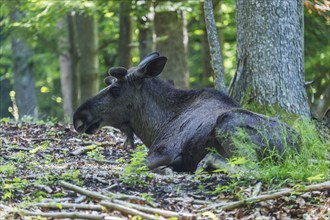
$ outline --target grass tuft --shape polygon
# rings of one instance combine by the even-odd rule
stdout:
[[[237,146],[236,157],[242,157],[249,161],[241,165],[241,166],[245,167],[243,177],[259,179],[270,184],[281,184],[285,182],[320,182],[329,179],[329,167],[328,156],[330,152],[329,141],[325,141],[321,139],[313,122],[307,119],[298,119],[294,122],[293,127],[299,134],[301,138],[299,149],[299,154],[294,147],[289,144],[286,144],[285,155],[275,155],[278,154],[275,150],[266,158],[260,161],[257,160],[256,146],[253,145],[249,140],[248,135],[241,130],[239,130],[233,140],[235,146]],[[286,134],[283,132],[283,138],[286,139]],[[281,157],[281,161],[274,159]]]

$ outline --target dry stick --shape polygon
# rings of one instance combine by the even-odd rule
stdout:
[[[21,215],[26,216],[38,216],[56,218],[69,218],[73,219],[77,218],[84,219],[90,219],[97,220],[104,219],[105,216],[103,215],[88,214],[84,214],[76,212],[35,212],[30,211],[21,209],[16,210],[18,211],[13,210]]]
[[[143,218],[143,219],[147,219],[154,220],[156,218],[155,215],[150,215],[132,208],[131,208],[121,205],[106,201],[101,201],[100,203],[101,205],[114,210],[117,210],[124,213],[139,216]],[[159,218],[162,219],[164,218]]]
[[[75,209],[88,210],[102,211],[103,210],[101,205],[80,204],[74,203],[61,203],[53,202],[51,203],[36,203],[31,205],[31,206],[35,206],[43,208],[58,209],[67,209],[71,208]]]
[[[145,201],[145,199],[139,197],[127,195],[111,193],[109,192],[107,193],[111,196],[109,197],[96,192],[90,191],[75,185],[69,183],[64,181],[60,181],[59,184],[68,189],[70,189],[83,195],[102,200],[102,199],[107,200],[111,200],[115,198],[120,199],[131,199],[136,200]]]
[[[164,210],[155,208],[139,206],[139,205],[127,202],[122,201],[117,199],[114,199],[96,192],[90,191],[64,181],[60,181],[60,185],[68,189],[70,189],[81,194],[94,198],[111,201],[122,204],[123,205],[120,205],[120,211],[122,211],[121,209],[125,209],[125,208],[129,211],[134,208],[128,208],[124,206],[128,206],[133,207],[135,208],[145,212],[158,214],[167,217],[181,217],[194,219],[196,215],[184,213],[178,213]],[[100,205],[103,205],[103,203],[108,203],[105,201],[101,201]],[[134,210],[138,212],[140,211],[136,210]],[[155,218],[153,215],[153,219]],[[114,203],[109,203],[112,204]],[[131,214],[133,213],[128,213]]]
[[[102,200],[103,199],[107,200],[111,200],[111,198],[107,196],[103,195],[99,193],[84,189],[75,185],[69,183],[64,181],[59,181],[60,185],[64,187],[65,188],[72,190],[80,194],[85,195],[89,197],[90,197]]]
[[[275,199],[283,196],[288,195],[294,192],[303,192],[314,191],[330,189],[330,181],[327,181],[327,182],[311,185],[303,187],[304,188],[290,189],[286,190],[277,192],[272,194],[267,194],[259,196],[249,198],[242,200],[224,204],[225,203],[218,204],[198,210],[202,212],[220,207],[223,210],[228,210],[247,205],[247,204],[256,203],[263,201]]]

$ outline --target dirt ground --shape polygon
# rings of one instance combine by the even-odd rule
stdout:
[[[65,208],[63,204],[70,203],[85,205],[98,205],[102,199],[84,195],[63,186],[61,180],[83,188],[113,198],[117,195],[116,200],[110,200],[118,204],[118,200],[134,204],[143,207],[150,207],[159,210],[165,210],[184,214],[169,219],[314,219],[330,219],[330,192],[325,190],[300,193],[293,193],[274,199],[258,202],[252,202],[235,208],[223,209],[215,206],[219,204],[225,204],[256,196],[270,193],[273,189],[257,180],[240,181],[222,173],[205,173],[201,174],[187,173],[176,173],[160,174],[148,172],[146,176],[141,179],[135,180],[136,175],[125,172],[125,168],[130,162],[132,150],[123,148],[124,138],[119,131],[109,128],[105,128],[93,135],[84,135],[76,133],[71,125],[54,123],[20,123],[0,122],[0,219],[65,219],[72,218],[81,219],[85,216],[64,215],[72,213],[88,214],[84,217],[98,216],[102,219],[144,219],[144,217],[138,218],[136,214],[131,214],[114,207],[110,208],[94,209]],[[33,213],[62,213],[64,216],[33,217]],[[56,203],[58,207],[48,208],[42,207],[39,203],[51,203]],[[141,181],[134,185],[122,179],[135,181]],[[294,186],[287,184],[282,188],[289,188]],[[232,185],[236,181],[243,184]],[[155,219],[162,218],[154,214]],[[145,213],[151,213],[141,210]]]

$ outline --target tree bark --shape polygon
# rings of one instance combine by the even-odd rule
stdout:
[[[69,38],[67,34],[64,34],[59,37],[59,41],[58,43],[60,52],[59,61],[61,80],[61,86],[63,102],[63,106],[64,118],[68,118],[71,121],[73,113],[73,79],[72,68],[71,57],[69,51]],[[58,23],[58,28],[61,30],[65,33],[69,32],[63,30],[68,30],[68,19],[64,19]]]
[[[35,82],[33,74],[33,64],[31,60],[32,52],[30,47],[14,29],[12,34],[11,47],[12,45],[13,58],[14,82],[15,98],[18,109],[19,118],[22,118],[24,116],[28,116],[37,117],[37,101],[35,87]],[[21,12],[17,11],[11,13],[11,17],[10,18],[12,23],[17,22],[21,20],[23,16]]]
[[[214,17],[212,0],[205,0],[204,3],[204,11],[206,27],[211,58],[211,63],[214,74],[215,88],[225,93],[227,93],[227,89],[224,80],[223,69],[223,65],[220,45]]]
[[[206,82],[204,83],[208,82],[208,78],[214,76],[213,71],[211,63],[210,49],[207,36],[207,33],[205,20],[201,20],[201,25],[203,30],[203,34],[201,36],[201,47],[202,45],[201,51],[202,49],[202,54],[203,74],[201,75],[201,79],[203,83]],[[200,3],[201,13],[203,18],[205,17],[204,10],[203,2]]]
[[[12,105],[9,94],[12,89],[12,86],[9,79],[5,78],[4,75],[0,74],[0,118],[9,117],[11,117],[12,116],[8,110],[11,105]]]
[[[233,89],[232,97],[245,106],[254,103],[260,104],[266,106],[271,106],[276,109],[283,109],[288,112],[310,117],[310,109],[308,105],[306,92],[304,86],[304,68],[303,45],[303,1],[284,1],[278,0],[274,1],[252,0],[236,0],[236,7],[237,33],[237,71],[236,78]]]
[[[161,54],[168,57],[168,61],[163,72],[161,76],[163,79],[173,81],[176,86],[184,89],[189,88],[189,83],[188,56],[188,37],[186,25],[186,21],[184,12],[180,11],[164,11],[160,12],[156,12],[155,17],[155,30],[157,38],[156,43],[156,50]]]
[[[80,87],[80,102],[84,102],[89,98],[97,93],[99,89],[99,66],[97,53],[98,47],[97,27],[95,15],[76,15],[78,43],[80,55],[79,58]]]
[[[139,43],[139,50],[140,60],[141,60],[148,54],[154,51],[155,49],[154,44],[155,40],[154,25],[154,16],[155,16],[153,4],[152,2],[147,2],[146,1],[145,6],[148,10],[148,12],[143,16],[139,19],[139,33],[138,37]]]
[[[77,24],[75,15],[70,13],[67,18],[68,19],[68,23],[69,45],[69,54],[71,62],[71,74],[73,91],[72,98],[72,104],[74,109],[76,109],[80,104],[81,97],[80,78],[80,65],[79,67],[80,58],[81,54],[78,41]]]
[[[128,68],[131,67],[131,45],[130,45],[132,40],[131,21],[130,13],[131,11],[131,2],[129,1],[121,1],[120,4],[120,18],[119,23],[120,21],[119,27],[119,35],[118,56],[118,65],[121,66]]]

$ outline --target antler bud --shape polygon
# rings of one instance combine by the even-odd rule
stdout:
[[[113,67],[108,70],[108,74],[114,77],[119,81],[117,82],[123,82],[125,81],[125,77],[127,73],[127,69],[123,67]]]

